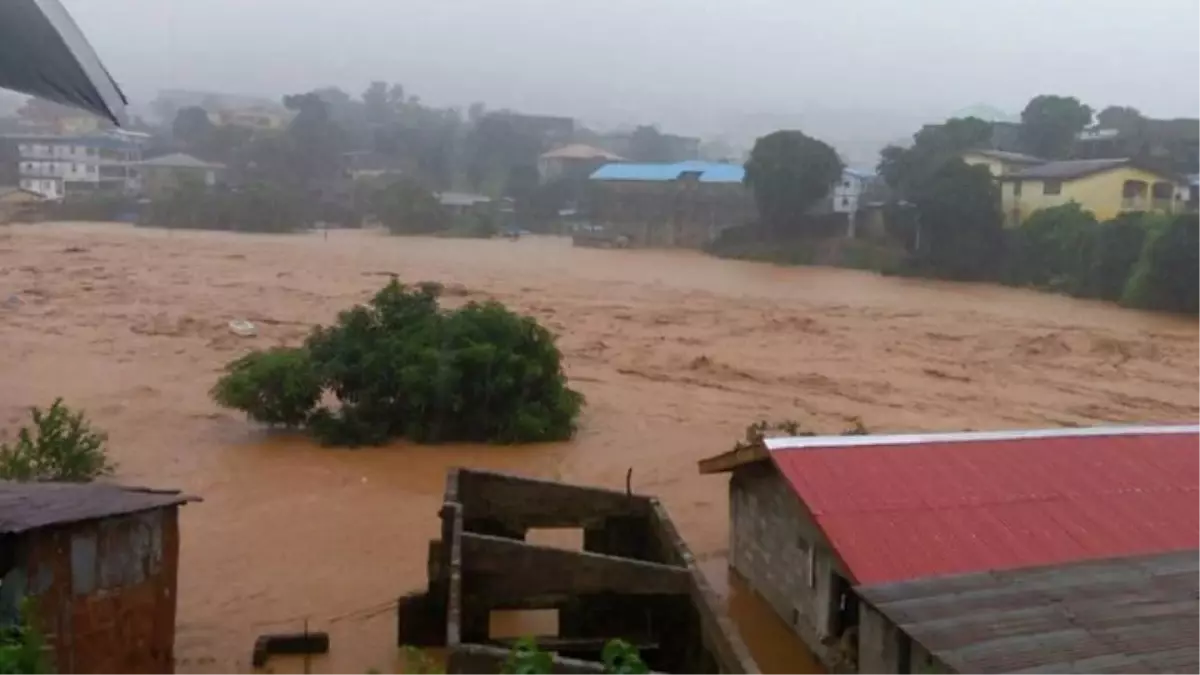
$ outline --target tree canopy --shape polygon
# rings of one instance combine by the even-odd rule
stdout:
[[[1076,135],[1090,124],[1092,120],[1093,110],[1074,97],[1053,95],[1039,95],[1029,101],[1021,115],[1021,140],[1027,152],[1049,159],[1062,159],[1068,157]]]
[[[840,178],[844,167],[835,150],[826,143],[795,130],[784,130],[772,133],[757,140],[745,167],[745,184],[753,190],[761,219],[769,232],[778,235],[800,219],[819,200],[827,195],[832,187]]]
[[[944,163],[923,182],[912,196],[917,213],[919,231],[915,262],[932,276],[954,279],[983,279],[992,272],[1001,245],[1002,221],[999,205],[998,189],[987,167],[968,165],[959,158]]]
[[[940,125],[927,125],[913,136],[913,145],[907,149],[893,145],[883,148],[877,170],[887,183],[902,196],[907,197],[919,189],[922,184],[948,161],[955,158],[967,150],[987,145],[992,133],[992,126],[978,117],[963,118],[953,118]]]

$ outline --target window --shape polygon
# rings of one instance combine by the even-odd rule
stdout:
[[[850,202],[849,197],[843,196],[841,201],[841,205],[844,207],[848,207]]]
[[[1013,192],[1014,196],[1021,196],[1022,192],[1022,180],[1015,180],[1013,183]]]
[[[1061,194],[1062,180],[1047,180],[1043,182],[1043,195],[1057,195]]]
[[[850,187],[850,182],[849,180],[845,180],[844,182],[843,180],[843,187],[848,188]]]

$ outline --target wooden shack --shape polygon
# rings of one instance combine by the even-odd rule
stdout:
[[[54,673],[165,673],[174,672],[174,641],[179,540],[177,507],[194,499],[178,492],[125,487],[110,484],[20,483],[0,481],[0,622],[9,625],[21,620],[26,597],[32,622],[48,639]]]

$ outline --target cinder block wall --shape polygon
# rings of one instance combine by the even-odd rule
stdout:
[[[731,534],[729,559],[731,567],[759,594],[827,667],[833,662],[837,645],[825,646],[821,642],[829,631],[829,616],[832,609],[832,575],[837,568],[832,554],[824,544],[815,525],[783,478],[770,462],[757,462],[735,469],[730,481]]]

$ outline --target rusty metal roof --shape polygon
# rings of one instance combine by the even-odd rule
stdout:
[[[1200,603],[1198,599],[1198,550],[1091,561],[1070,564],[925,579],[857,589],[858,594],[949,667],[964,673],[1046,672],[1051,673],[1145,673],[1200,672]]]
[[[1196,508],[1200,487],[1200,427],[1180,426],[885,436],[808,437],[766,440],[770,457],[820,527],[856,584],[877,584],[936,576],[1200,548],[1200,517]]]
[[[0,534],[13,534],[48,526],[125,514],[182,504],[200,499],[176,491],[124,486],[106,483],[24,483],[0,481]]]

